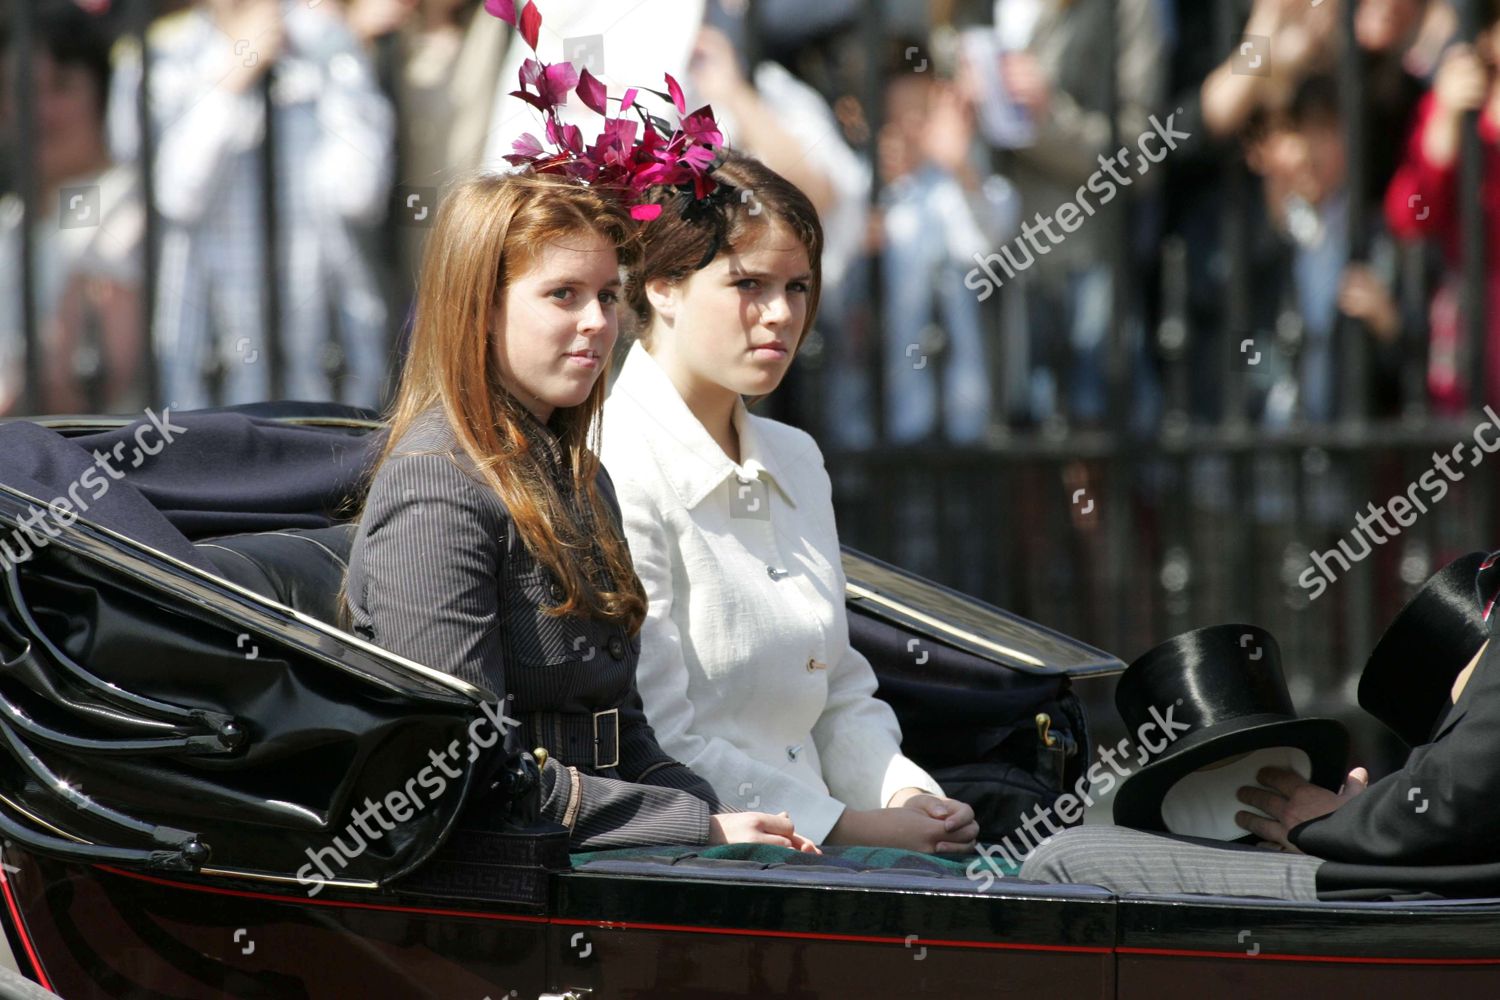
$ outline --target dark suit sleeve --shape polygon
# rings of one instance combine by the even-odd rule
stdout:
[[[443,455],[415,454],[392,457],[377,474],[366,502],[362,584],[359,598],[370,618],[377,645],[490,690],[503,702],[506,693],[499,590],[507,520],[486,503],[480,485]],[[585,775],[550,761],[543,771],[542,818],[571,826],[575,848],[707,842],[709,805],[684,791]],[[511,729],[502,744],[505,753],[521,751],[519,731]]]
[[[565,824],[571,820],[570,848],[576,851],[669,844],[704,844],[710,835],[710,805],[680,789],[637,783],[587,774],[549,759],[543,773],[542,817]],[[576,798],[576,813],[569,815],[569,805]]]
[[[1500,744],[1500,643],[1491,642],[1445,726],[1434,741],[1414,749],[1401,769],[1381,779],[1329,815],[1299,825],[1290,832],[1291,841],[1303,852],[1329,860],[1360,864],[1430,865],[1472,864],[1500,860],[1500,768],[1496,762]]]
[[[504,696],[503,648],[499,628],[498,564],[502,553],[504,525],[488,514],[477,484],[444,455],[416,454],[391,457],[374,478],[364,509],[363,593],[349,595],[363,603],[379,646]]]

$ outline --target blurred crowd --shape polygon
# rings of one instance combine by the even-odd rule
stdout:
[[[1210,424],[1235,414],[1274,429],[1341,418],[1454,413],[1500,395],[1500,257],[1489,238],[1500,224],[1500,0],[1474,0],[1480,31],[1465,43],[1458,0],[836,0],[812,4],[787,0],[546,0],[542,58],[587,64],[612,90],[676,75],[693,105],[711,102],[730,139],[805,189],[827,230],[822,316],[787,389],[768,403],[840,445],[991,442],[1011,429],[1156,428],[1166,419]],[[36,412],[129,412],[156,398],[181,408],[281,397],[379,406],[401,352],[422,238],[446,187],[474,170],[500,169],[515,137],[536,127],[532,111],[509,94],[527,48],[474,0],[201,0],[163,3],[143,35],[124,0],[38,0],[23,52],[11,8],[0,47],[0,105],[6,145],[0,179],[0,416]],[[1461,220],[1481,211],[1485,236],[1483,377],[1464,332]],[[1483,167],[1477,205],[1466,205],[1459,179],[1464,137],[1476,121]],[[35,386],[22,365],[28,312],[39,351]],[[23,142],[22,100],[29,97],[32,142]],[[29,177],[38,211],[23,210]],[[151,219],[142,174],[151,166]]]

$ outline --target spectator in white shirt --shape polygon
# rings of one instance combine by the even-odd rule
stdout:
[[[978,831],[970,806],[945,797],[935,781],[900,752],[901,734],[893,710],[875,696],[876,679],[868,661],[850,645],[830,482],[815,441],[796,428],[749,414],[742,396],[762,397],[778,386],[817,311],[822,235],[814,207],[801,191],[754,159],[726,151],[728,161],[712,175],[723,187],[710,211],[682,216],[689,194],[671,188],[658,194],[664,213],[642,228],[644,259],[630,270],[625,294],[644,327],[605,406],[601,455],[616,483],[632,558],[649,598],[637,679],[649,721],[665,749],[713,783],[725,802],[769,812],[788,811],[798,831],[821,843],[894,847],[927,852],[968,851]]]
[[[271,387],[263,324],[264,254],[262,151],[264,104],[259,82],[272,67],[276,166],[277,272],[285,396],[378,406],[385,373],[386,306],[361,242],[383,216],[390,184],[395,118],[358,43],[331,5],[282,4],[277,0],[203,0],[189,10],[159,22],[152,30],[151,123],[157,139],[154,188],[163,223],[155,322],[164,400],[185,409],[210,403],[202,370],[216,358],[224,363],[223,403],[265,400]],[[135,157],[139,144],[136,104],[140,83],[140,53],[126,50],[117,66],[110,111],[111,137],[120,159]],[[342,385],[332,385],[326,362],[342,356],[347,375]]]

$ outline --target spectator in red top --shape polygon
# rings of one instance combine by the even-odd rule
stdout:
[[[1449,48],[1437,70],[1432,91],[1423,98],[1401,163],[1386,193],[1385,212],[1391,232],[1402,238],[1434,238],[1439,240],[1452,271],[1433,301],[1428,387],[1436,410],[1454,413],[1468,405],[1468,373],[1459,370],[1457,359],[1461,334],[1456,305],[1456,272],[1461,263],[1459,241],[1460,224],[1459,159],[1463,118],[1468,111],[1479,111],[1478,128],[1484,153],[1480,200],[1487,232],[1486,331],[1484,401],[1500,402],[1500,238],[1500,78],[1495,69],[1500,53],[1500,0],[1489,0],[1485,11],[1487,24],[1474,45],[1460,44]]]

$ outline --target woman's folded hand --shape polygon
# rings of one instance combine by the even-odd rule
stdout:
[[[937,796],[926,792],[919,792],[904,798],[899,804],[901,808],[916,810],[936,820],[942,821],[946,837],[935,846],[934,853],[966,853],[974,850],[979,828],[972,807],[968,804],[954,799]],[[893,797],[893,805],[897,800]]]
[[[758,843],[786,847],[807,853],[821,854],[820,850],[810,839],[795,832],[794,825],[788,814],[784,812],[775,815],[755,812],[741,812],[711,816],[710,844],[741,843]]]
[[[972,850],[977,829],[972,818],[972,812],[936,817],[920,806],[908,804],[896,807],[870,810],[846,810],[824,842],[877,847],[890,847],[926,853],[956,853]],[[932,796],[925,796],[951,808],[962,804]],[[948,829],[949,819],[963,822],[964,826],[952,831]]]

